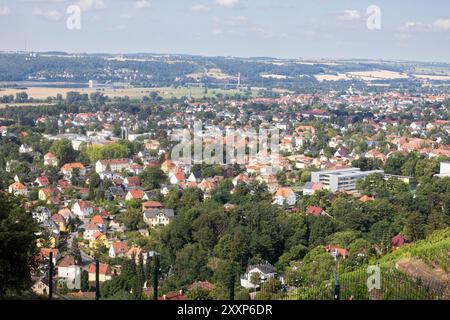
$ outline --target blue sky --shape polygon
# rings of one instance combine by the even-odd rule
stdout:
[[[450,61],[450,0],[369,0],[161,0],[0,0],[0,50],[30,50],[37,51],[58,50],[72,52],[103,52],[122,53],[133,52],[178,53],[229,56],[265,56],[295,58],[363,58],[438,61]],[[81,30],[70,30],[66,28],[67,6],[77,4],[81,9]],[[381,30],[371,30],[366,27],[367,9],[370,5],[377,5],[381,11]]]

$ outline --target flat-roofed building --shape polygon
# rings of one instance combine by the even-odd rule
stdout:
[[[332,170],[316,172],[311,172],[311,183],[321,183],[324,189],[326,189],[332,192],[343,191],[352,191],[356,190],[356,182],[361,179],[363,180],[369,175],[377,173],[384,174],[383,170],[362,171],[358,168],[346,168],[344,169]]]
[[[440,174],[437,174],[436,177],[444,178],[446,177],[450,177],[450,161],[444,161],[440,163]]]

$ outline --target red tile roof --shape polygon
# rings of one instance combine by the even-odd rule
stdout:
[[[307,216],[312,215],[317,217],[320,216],[323,211],[324,210],[319,207],[313,206],[308,206],[306,210],[306,214]]]
[[[99,274],[106,275],[110,275],[111,273],[111,267],[107,264],[99,263]],[[89,273],[95,273],[96,266],[95,263],[91,263],[91,264],[89,267]]]

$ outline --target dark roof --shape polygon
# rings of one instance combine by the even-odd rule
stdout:
[[[174,217],[175,216],[174,211],[173,209],[163,209],[156,208],[152,209],[148,209],[144,211],[144,217],[147,218],[147,219],[156,217],[156,215],[161,214],[165,215],[170,218]]]
[[[265,274],[274,273],[276,272],[276,270],[274,266],[268,263],[264,263],[264,264],[253,265],[248,267],[248,271],[253,270],[251,269],[257,268],[263,273]]]
[[[119,187],[110,187],[109,190],[111,194],[111,195],[116,196],[125,196],[125,193],[123,189]]]

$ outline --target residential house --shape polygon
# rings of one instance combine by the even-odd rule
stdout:
[[[274,266],[268,263],[260,264],[247,267],[247,272],[240,278],[240,282],[241,286],[247,289],[255,289],[260,287],[260,285],[267,281],[270,278],[274,278],[276,275],[276,270]],[[252,276],[255,272],[259,274],[259,283],[252,283]]]
[[[41,206],[34,209],[32,213],[32,216],[36,222],[41,223],[42,223],[47,220],[50,219],[51,215],[51,213],[49,209]],[[58,229],[59,231],[59,227],[58,225]]]
[[[189,286],[188,290],[191,291],[195,290],[196,289],[201,289],[205,291],[210,292],[214,290],[215,289],[215,285],[207,281],[196,281]]]
[[[145,210],[143,216],[144,222],[148,225],[153,228],[157,226],[165,226],[169,224],[174,218],[175,216],[174,211],[173,209],[169,209],[153,208],[154,209],[149,209]]]
[[[169,173],[169,180],[171,184],[177,184],[185,182],[186,178],[184,172],[180,169],[181,170],[176,170],[174,173],[173,171]]]
[[[399,234],[393,237],[391,241],[392,246],[393,250],[396,250],[402,247],[409,242],[403,235],[404,234],[399,233]]]
[[[273,200],[273,204],[276,204],[280,206],[286,205],[290,206],[294,206],[297,200],[297,198],[294,192],[291,188],[283,187],[284,188],[279,188],[276,193]]]
[[[139,178],[140,177],[134,176],[130,177],[126,177],[123,181],[123,184],[128,188],[135,188],[139,186],[140,185]]]
[[[187,296],[184,294],[182,290],[175,292],[170,292],[166,294],[161,297],[158,298],[158,300],[171,300],[175,301],[180,300],[187,300]]]
[[[77,263],[74,257],[70,255],[66,255],[59,263],[57,268],[58,276],[58,282],[61,284],[65,284],[69,290],[77,289],[81,289],[81,267]]]
[[[310,206],[306,208],[306,216],[313,216],[317,217],[322,216],[328,216],[330,215],[321,208],[316,206]]]
[[[99,263],[99,282],[102,283],[106,281],[108,281],[112,279],[112,271],[111,267],[107,264],[101,263]],[[91,263],[89,267],[89,271],[88,269],[89,274],[88,278],[90,283],[95,283],[96,279],[96,267],[95,263]]]
[[[107,236],[103,233],[99,231],[96,231],[92,236],[89,241],[89,248],[96,250],[101,247],[109,247],[109,242]]]
[[[347,258],[349,254],[348,250],[335,246],[334,246],[329,245],[325,247],[325,249],[328,253],[329,252],[336,261],[340,258],[346,259]]]
[[[132,200],[149,200],[147,194],[143,191],[139,189],[132,189],[131,191],[130,189],[126,195],[125,200],[129,201]]]
[[[94,236],[95,233],[100,231],[98,226],[97,225],[93,223],[90,223],[84,226],[83,238],[86,240],[91,240]]]
[[[52,199],[54,197],[59,198],[60,193],[58,189],[54,188],[41,188],[38,193],[38,197],[40,201],[48,201]]]
[[[87,202],[82,200],[78,200],[80,201],[76,201],[74,205],[72,207],[72,212],[77,216],[80,218],[84,218],[93,214],[94,210],[94,207]]]
[[[104,233],[106,232],[107,228],[107,224],[104,218],[100,215],[95,215],[90,221],[90,223],[96,225],[101,232]]]
[[[50,152],[44,155],[44,165],[49,166],[58,166],[58,160],[56,156],[52,153]]]
[[[163,208],[163,206],[160,202],[156,201],[147,201],[142,204],[142,210],[144,211],[150,209],[159,209]]]
[[[67,230],[66,231],[67,226],[65,218],[61,215],[57,213],[53,215],[52,215],[50,219],[56,223],[59,227],[60,228],[60,232],[66,232]]]
[[[47,187],[51,184],[50,183],[47,177],[45,176],[40,176],[36,178],[35,182],[38,186],[39,187]]]
[[[122,242],[118,241],[112,243],[109,250],[109,256],[110,258],[123,257],[128,253],[129,247],[128,249],[128,245],[126,242]]]
[[[22,144],[19,148],[19,153],[32,153],[33,151],[33,149],[29,146],[26,144]]]
[[[60,215],[63,217],[66,223],[67,224],[72,216],[73,216],[72,211],[68,208],[63,208],[59,210],[58,213]]]
[[[306,182],[302,190],[303,191],[303,195],[311,196],[315,194],[316,192],[320,191],[323,187],[322,183],[320,183]]]
[[[99,160],[96,162],[95,169],[97,173],[101,173],[105,171],[121,172],[123,170],[128,169],[130,168],[131,160],[129,159],[106,159],[104,160]]]
[[[10,194],[14,194],[16,196],[25,196],[28,194],[28,190],[26,186],[20,182],[15,182],[9,186],[8,190]]]
[[[75,170],[78,170],[80,176],[85,176],[86,172],[86,168],[85,167],[82,163],[77,162],[75,163],[68,163],[64,165],[61,169],[62,174],[67,178],[65,179],[71,179]]]

